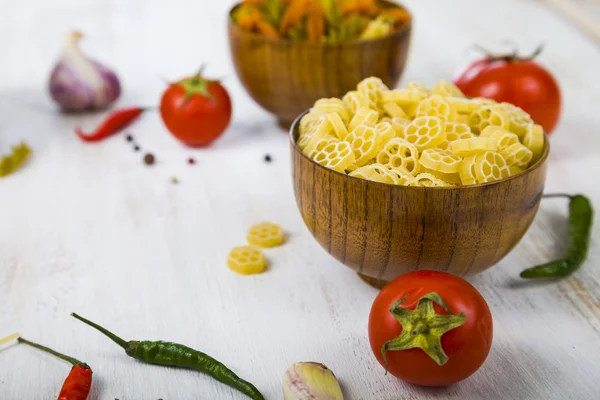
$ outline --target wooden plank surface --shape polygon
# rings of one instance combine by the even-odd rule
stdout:
[[[130,359],[114,344],[67,316],[72,310],[99,321],[128,339],[162,339],[185,343],[215,356],[257,385],[269,399],[281,398],[281,376],[294,361],[311,360],[323,362],[337,373],[348,399],[369,400],[426,399],[596,399],[600,397],[600,269],[600,224],[595,225],[589,261],[577,275],[559,282],[531,283],[518,279],[520,269],[556,256],[562,250],[567,205],[558,200],[545,200],[530,231],[512,253],[492,269],[471,280],[487,299],[493,312],[495,327],[494,346],[484,367],[465,382],[448,388],[426,389],[404,384],[384,372],[371,354],[366,334],[367,315],[376,292],[321,249],[301,221],[292,193],[287,136],[279,132],[271,117],[252,103],[235,78],[227,49],[225,18],[231,1],[0,0],[0,152],[19,139],[26,139],[35,150],[31,163],[16,175],[0,181],[0,337],[16,332],[89,362],[95,370],[92,399],[239,399],[241,395],[196,373],[144,365]],[[586,36],[539,2],[508,0],[484,3],[479,0],[407,0],[416,17],[411,54],[404,78],[429,84],[453,74],[466,57],[465,50],[474,42],[497,49],[505,38],[517,41],[525,52],[542,42],[548,45],[540,60],[555,72],[564,92],[564,118],[553,138],[546,191],[586,192],[597,206],[600,201],[600,113],[600,87],[597,83],[600,49]],[[210,150],[189,150],[172,140],[155,114],[146,115],[131,131],[144,150],[155,152],[158,164],[147,168],[121,135],[98,145],[83,145],[72,133],[73,124],[93,127],[103,116],[67,117],[55,113],[46,93],[46,79],[66,29],[79,28],[88,34],[84,49],[118,69],[126,90],[120,104],[156,104],[164,85],[162,78],[174,79],[208,62],[208,73],[224,77],[234,99],[235,119],[228,133]],[[0,399],[52,399],[70,369],[65,364],[27,348],[13,346],[0,350]],[[249,225],[265,220],[281,223],[290,235],[288,245],[265,252],[271,263],[268,273],[254,277],[235,276],[224,265],[229,248],[243,243]],[[188,156],[197,158],[197,166],[186,165]],[[272,164],[262,162],[266,152],[273,156]],[[182,183],[170,184],[173,175]]]

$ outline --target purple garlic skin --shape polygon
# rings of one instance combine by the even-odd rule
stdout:
[[[61,58],[52,71],[50,78],[49,87],[51,96],[60,106],[63,110],[72,112],[94,110],[106,108],[118,99],[121,93],[120,83],[115,73],[100,63],[85,56],[78,47],[78,43],[82,36],[79,32],[73,32],[68,35]]]

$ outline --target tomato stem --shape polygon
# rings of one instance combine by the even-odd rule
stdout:
[[[508,54],[494,54],[478,44],[475,44],[470,47],[484,54],[488,62],[504,61],[505,62],[525,62],[530,61],[538,57],[542,52],[544,48],[544,44],[540,44],[529,56],[521,57],[518,54],[518,49],[516,46],[512,52]]]

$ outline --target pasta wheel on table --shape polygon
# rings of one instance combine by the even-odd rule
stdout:
[[[530,124],[527,129],[527,132],[523,140],[523,144],[527,147],[532,151],[533,155],[532,161],[534,162],[538,160],[541,156],[543,150],[544,144],[544,132],[542,126],[535,124]]]
[[[436,84],[431,91],[431,94],[435,95],[439,95],[443,97],[448,97],[463,98],[465,97],[461,90],[457,86],[450,82],[443,80],[439,80]]]
[[[316,101],[311,111],[312,112],[324,114],[337,113],[342,119],[346,123],[349,121],[350,117],[349,111],[343,101],[337,98],[328,98],[322,99]]]
[[[431,170],[447,174],[457,173],[462,159],[461,157],[455,155],[451,152],[439,149],[426,149],[421,154],[419,161],[420,165]]]
[[[261,251],[251,246],[238,246],[240,247],[235,247],[230,251],[227,262],[230,269],[240,274],[247,275],[260,273],[264,271],[267,263],[265,258]]]
[[[444,130],[444,121],[437,117],[417,117],[405,128],[404,139],[415,146],[420,152],[428,148],[433,148],[444,142],[446,139],[446,133]]]
[[[491,125],[509,129],[510,125],[510,119],[507,113],[497,105],[493,104],[491,105],[483,105],[469,115],[469,125],[474,133],[478,134],[483,131],[486,127]]]
[[[369,101],[367,97],[362,93],[358,91],[349,91],[342,99],[346,107],[350,112],[355,114],[359,109],[364,108],[369,108]]]
[[[378,112],[367,107],[363,107],[358,109],[356,113],[349,123],[348,128],[349,131],[352,131],[360,125],[365,125],[374,126],[379,120],[379,114]]]
[[[281,245],[285,240],[285,236],[282,227],[276,224],[266,222],[251,226],[247,235],[247,241],[252,245],[269,248]]]
[[[451,120],[453,116],[452,109],[450,105],[442,96],[438,95],[432,95],[419,103],[416,110],[416,116],[420,117],[423,116],[430,116],[437,117],[446,121]]]
[[[418,150],[415,146],[403,139],[399,138],[394,138],[384,145],[384,146],[379,152],[376,159],[377,163],[393,168],[402,167],[414,176],[419,172],[419,154]]]
[[[448,183],[443,181],[428,173],[419,173],[414,179],[414,181],[409,184],[409,186],[432,187],[443,187],[450,186]]]
[[[475,137],[468,139],[460,139],[450,142],[450,148],[452,152],[456,155],[460,157],[464,157],[475,154],[487,151],[496,151],[498,147],[497,140],[493,138],[479,137]]]
[[[487,183],[506,178],[509,170],[505,160],[501,154],[493,151],[486,151],[475,156],[475,160],[473,167],[478,183]]]
[[[380,78],[371,77],[363,80],[357,85],[357,90],[361,93],[367,98],[369,103],[369,107],[373,109],[378,109],[379,105],[381,101],[381,94],[390,90],[383,82]]]
[[[343,173],[345,169],[355,162],[355,158],[354,153],[350,144],[344,141],[333,141],[325,146],[324,148],[312,155],[312,159],[324,167]]]
[[[517,142],[512,145],[507,147],[499,152],[504,158],[508,167],[515,166],[520,168],[527,167],[532,159],[533,155],[532,151],[521,143]]]
[[[355,158],[354,164],[360,167],[366,164],[370,160],[376,157],[381,141],[381,137],[375,128],[365,125],[360,125],[346,136],[346,141],[351,145]]]

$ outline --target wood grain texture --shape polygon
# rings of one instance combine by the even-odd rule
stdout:
[[[362,79],[372,76],[380,77],[389,88],[396,86],[403,72],[407,59],[412,27],[410,23],[385,37],[374,40],[346,42],[337,44],[321,42],[295,42],[268,38],[254,33],[241,30],[231,19],[228,26],[230,50],[238,77],[252,98],[266,110],[276,115],[282,125],[288,127],[295,118],[320,98],[339,97],[354,89]],[[388,2],[382,2],[388,7],[396,4]]]
[[[600,222],[594,224],[588,262],[571,278],[556,282],[525,282],[517,276],[523,268],[555,258],[563,250],[568,204],[561,200],[543,200],[533,224],[516,247],[494,267],[469,279],[489,303],[494,320],[494,340],[488,360],[476,374],[458,385],[436,389],[408,385],[387,374],[372,355],[366,334],[369,309],[377,292],[320,247],[298,213],[290,172],[289,139],[249,96],[237,78],[228,50],[226,16],[235,1],[161,0],[0,0],[0,154],[20,139],[33,147],[33,159],[17,174],[0,180],[0,338],[15,332],[88,362],[94,370],[91,400],[244,400],[238,393],[198,373],[142,364],[127,357],[114,343],[67,316],[73,310],[107,325],[126,339],[161,339],[184,343],[212,355],[255,384],[269,400],[282,399],[282,374],[295,361],[320,361],[332,369],[340,380],[346,400],[598,400],[600,392],[600,320],[596,305],[600,304]],[[403,78],[432,85],[440,78],[449,78],[466,59],[465,50],[474,42],[500,52],[507,35],[518,41],[523,53],[544,41],[548,45],[538,61],[555,73],[564,94],[564,114],[552,138],[545,192],[585,192],[600,210],[600,134],[600,86],[595,84],[600,55],[595,43],[541,3],[519,0],[488,1],[474,0],[405,0],[415,17],[410,58]],[[66,32],[74,23],[87,35],[81,46],[86,52],[119,71],[125,93],[117,106],[158,104],[166,80],[174,81],[193,72],[205,60],[210,77],[221,77],[234,102],[234,118],[228,132],[209,149],[187,149],[169,135],[156,113],[145,114],[129,131],[144,150],[154,152],[158,162],[149,169],[121,134],[95,145],[83,145],[71,132],[75,124],[91,130],[105,117],[105,113],[67,117],[56,112],[46,93],[47,78]],[[0,347],[0,400],[55,400],[70,365],[23,346]],[[265,251],[270,264],[265,274],[250,277],[233,274],[225,264],[230,248],[243,244],[249,226],[265,220],[282,224],[288,237],[287,245]],[[190,155],[198,161],[193,167],[185,162]],[[266,152],[272,156],[272,164],[262,161]],[[171,176],[179,178],[180,185],[170,183]]]
[[[297,204],[304,221],[321,246],[338,260],[362,275],[384,281],[388,281],[406,272],[421,269],[434,269],[462,276],[473,276],[498,263],[523,237],[536,215],[544,188],[550,143],[546,139],[543,155],[537,163],[523,173],[505,180],[482,185],[445,188],[420,188],[384,184],[355,178],[323,167],[306,156],[297,146],[300,116],[290,129],[290,143],[292,158],[292,173]]]

